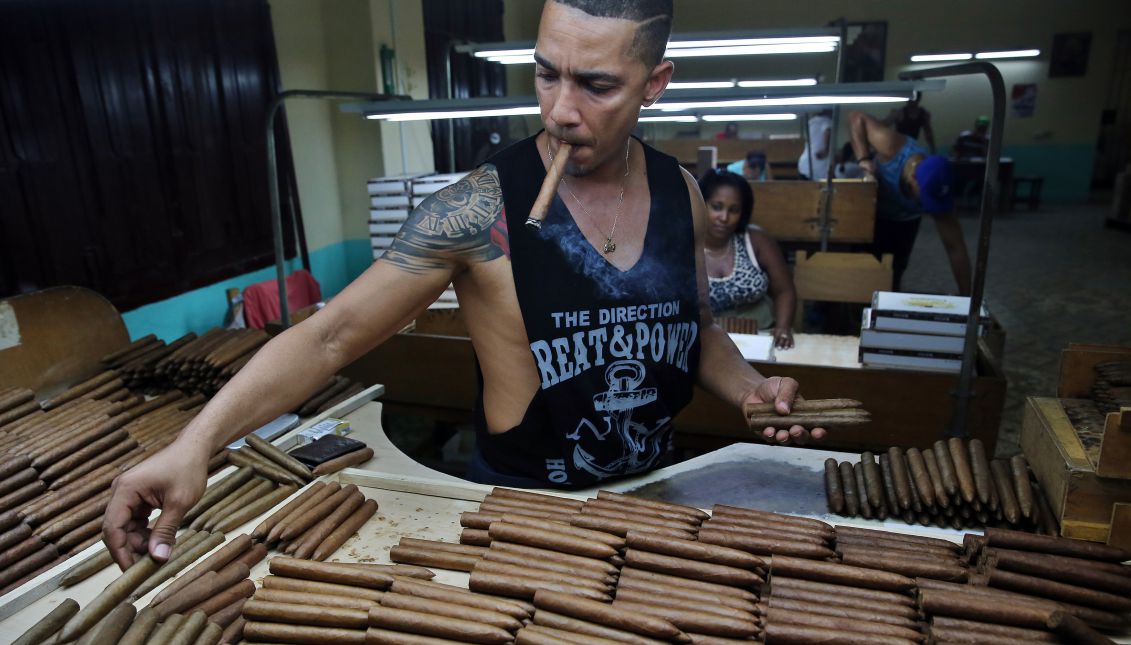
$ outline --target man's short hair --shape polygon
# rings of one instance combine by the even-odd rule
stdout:
[[[661,63],[671,33],[674,10],[672,0],[553,0],[557,3],[580,10],[594,17],[624,19],[638,23],[629,55],[639,58],[649,69]]]

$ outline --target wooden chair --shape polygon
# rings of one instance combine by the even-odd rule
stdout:
[[[800,330],[803,317],[803,302],[808,301],[821,301],[870,304],[874,291],[887,291],[891,289],[893,277],[893,256],[885,253],[880,260],[867,253],[814,252],[810,254],[798,252],[793,278],[797,294],[797,314],[794,319],[795,330]]]

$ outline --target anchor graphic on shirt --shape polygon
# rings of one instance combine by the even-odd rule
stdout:
[[[602,417],[606,426],[603,433],[588,419],[582,418],[575,430],[566,437],[580,442],[584,430],[590,430],[598,441],[603,441],[614,433],[621,441],[623,445],[621,456],[610,463],[602,465],[578,443],[574,447],[573,458],[574,466],[601,479],[646,470],[652,466],[661,453],[660,442],[653,437],[669,423],[670,417],[658,420],[653,428],[632,420],[633,410],[654,402],[658,398],[656,388],[638,389],[645,379],[646,372],[643,363],[633,360],[621,360],[610,364],[606,371],[605,378],[610,390],[594,396],[594,409],[607,413]]]

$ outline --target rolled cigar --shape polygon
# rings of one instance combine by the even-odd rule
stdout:
[[[62,628],[60,634],[60,641],[64,642],[75,640],[89,629],[129,596],[130,592],[156,571],[160,564],[147,554],[139,559],[121,575],[112,582],[85,607],[70,619]]]
[[[1113,562],[1124,562],[1131,559],[1131,551],[1113,546],[1072,539],[1039,535],[1001,528],[986,528],[985,535],[989,546],[1026,551],[1030,551]]]
[[[887,452],[891,469],[894,488],[899,507],[905,511],[912,507],[912,495],[904,453],[899,447],[892,447]]]
[[[448,638],[459,642],[482,643],[496,645],[504,645],[514,640],[511,633],[497,626],[464,619],[396,608],[383,605],[370,608],[368,619],[370,625],[380,628],[438,638]]]
[[[596,515],[616,519],[620,519],[640,524],[692,533],[697,529],[698,523],[691,520],[680,520],[670,519],[646,512],[639,513],[627,508],[618,509],[607,504],[587,504],[578,515],[573,515],[568,518],[571,522],[581,515]]]
[[[10,455],[0,460],[0,478],[7,478],[31,466],[31,457],[25,454],[19,454],[15,455]]]
[[[258,525],[250,534],[252,539],[261,540],[267,537],[271,530],[290,514],[326,488],[325,482],[313,482],[301,493]]]
[[[762,581],[761,577],[749,570],[731,566],[710,563],[630,548],[625,553],[626,564],[636,568],[703,581],[745,588],[761,585]]]
[[[835,529],[829,524],[817,519],[799,517],[785,514],[742,507],[738,507],[720,504],[715,504],[713,509],[712,519],[717,521],[725,517],[759,521],[766,521],[794,525],[804,529],[830,535],[835,534]]]
[[[577,527],[605,532],[623,537],[631,530],[653,533],[675,539],[690,540],[694,539],[694,535],[686,530],[668,528],[646,523],[642,523],[632,517],[612,517],[605,515],[582,513],[570,517],[570,524]],[[598,509],[602,514],[606,511]]]
[[[447,639],[402,632],[375,627],[370,627],[366,633],[366,644],[371,645],[457,645],[464,642]]]
[[[950,500],[944,487],[941,474],[935,452],[931,449],[927,449],[920,452],[927,474],[928,479],[933,491],[933,498],[936,505],[942,509],[947,509],[950,505]]]
[[[375,599],[318,593],[294,591],[264,587],[254,592],[254,599],[271,602],[293,604],[302,604],[323,607],[336,607],[367,610],[379,601]]]
[[[29,467],[15,473],[0,481],[0,497],[9,493],[35,481],[38,477],[37,471],[33,468]]]
[[[1131,589],[1128,585],[1131,580],[1131,567],[1122,564],[1032,552],[1003,549],[986,549],[984,554],[987,559],[992,558],[995,566],[1015,571],[1054,578],[1107,590],[1118,593],[1131,593]]]
[[[613,511],[630,513],[634,515],[650,517],[654,519],[661,519],[675,522],[689,530],[694,530],[703,520],[680,509],[666,509],[623,502],[610,499],[589,499],[584,504],[583,509],[587,507],[591,509],[605,509]]]
[[[909,639],[854,632],[846,632],[834,629],[780,622],[767,623],[764,636],[767,645],[777,645],[821,643],[836,643],[846,645],[911,645],[917,642]]]
[[[509,552],[489,549],[483,549],[482,559],[487,561],[526,567],[532,569],[574,576],[579,580],[590,580],[609,585],[615,584],[617,580],[616,576],[594,569],[575,567],[568,563],[550,559],[538,558],[534,559],[529,557]]]
[[[359,493],[357,485],[350,485],[342,488],[320,503],[308,509],[301,516],[287,519],[284,524],[278,536],[282,541],[289,541],[293,540],[331,514],[338,508]]]
[[[323,539],[313,551],[312,558],[316,560],[322,561],[328,558],[357,532],[370,519],[375,515],[378,509],[378,501],[370,499],[366,501]]]
[[[202,601],[189,609],[184,613],[191,614],[202,612],[206,615],[210,616],[236,603],[252,597],[256,590],[255,584],[249,579],[244,579],[213,596]]]
[[[633,602],[618,599],[613,602],[613,608],[644,615],[649,615],[667,620],[681,630],[690,631],[711,635],[736,638],[753,638],[759,630],[752,614],[748,620],[721,616],[716,614],[656,604]]]
[[[0,570],[12,564],[43,545],[44,540],[40,536],[33,537],[31,528],[25,524],[21,524],[0,536]]]
[[[355,488],[349,496],[344,500],[325,517],[306,531],[291,543],[296,546],[293,550],[294,557],[308,559],[320,543],[336,528],[353,514],[365,501],[364,495]],[[291,551],[289,544],[286,551]]]
[[[515,634],[515,645],[620,645],[621,641],[617,641],[596,636],[580,634],[564,630],[535,625],[527,625]]]
[[[549,591],[541,590],[535,594],[534,603],[537,608],[576,619],[582,620],[664,641],[685,643],[690,642],[687,636],[669,621],[651,616],[622,611],[600,602]]]
[[[54,544],[62,552],[68,552],[76,546],[85,542],[92,537],[100,534],[102,526],[102,518],[98,517],[80,525],[57,539]]]
[[[220,640],[221,643],[235,643],[240,642],[244,634],[244,629],[246,625],[246,621],[241,615],[227,627],[224,630]]]
[[[862,537],[851,535],[847,535],[837,539],[837,551],[844,547],[854,547],[873,550],[877,552],[882,551],[891,551],[898,555],[914,555],[927,556],[937,560],[957,561],[957,556],[954,550],[935,546],[882,538]]]
[[[261,498],[252,500],[241,507],[232,507],[230,512],[216,523],[215,530],[221,532],[231,531],[239,527],[271,509],[283,501],[297,490],[297,486],[289,485],[283,485],[269,492]]]
[[[486,547],[491,546],[493,542],[490,537],[487,530],[473,529],[466,528],[461,531],[460,540],[461,544]]]
[[[711,515],[700,509],[686,505],[645,498],[600,489],[596,499],[619,503],[623,505],[647,507],[655,510],[685,514],[692,520],[697,519],[701,521],[708,519]],[[736,507],[729,507],[741,510]]]
[[[1062,636],[1067,642],[1083,645],[1107,645],[1115,642],[1092,629],[1088,624],[1069,613],[1062,611],[1055,611],[1047,619],[1046,626],[1051,630]]]
[[[1056,581],[999,569],[990,569],[987,573],[990,586],[1075,604],[1088,606],[1115,613],[1124,613],[1131,610],[1131,597],[1087,588]]]
[[[460,514],[460,526],[462,527],[482,530],[486,530],[492,521],[502,521],[503,513],[491,513],[472,511],[468,511]],[[531,517],[524,514],[522,517]],[[563,524],[565,522],[557,522]]]
[[[0,411],[5,411],[34,400],[35,395],[32,390],[25,388],[8,388],[0,392]]]
[[[244,603],[242,613],[247,620],[325,627],[335,627],[349,629],[362,629],[368,627],[368,610],[333,607],[321,607],[304,604],[281,603],[252,599]]]
[[[375,453],[372,448],[367,447],[319,464],[313,469],[312,474],[316,477],[336,473],[346,468],[362,464],[372,459]]]
[[[969,465],[974,481],[978,500],[985,506],[990,506],[992,485],[991,474],[984,447],[981,441],[977,439],[970,439],[966,444],[969,460]]]
[[[884,571],[873,571],[836,563],[822,562],[774,554],[771,565],[771,575],[784,575],[789,577],[889,591],[902,592],[911,590],[914,586],[914,581],[908,577]]]
[[[1030,640],[1020,641],[1012,637],[1007,637],[981,632],[974,632],[931,626],[928,630],[929,643],[943,643],[947,645],[965,643],[979,645],[1015,645],[1019,642],[1060,642],[1060,639],[1037,641]],[[1049,632],[1041,632],[1026,629],[1022,631],[1052,636]]]
[[[395,546],[390,549],[389,557],[393,562],[460,571],[471,572],[480,558],[476,556],[456,553],[445,551],[403,546]]]
[[[550,580],[533,572],[531,576],[506,575],[490,572],[476,567],[471,573],[468,585],[470,590],[475,592],[525,600],[531,600],[538,590],[547,590],[566,593],[583,598],[609,603],[612,599],[608,591],[596,589],[592,587]]]
[[[931,482],[923,455],[917,448],[909,448],[905,454],[907,464],[911,474],[911,481],[922,503],[932,509],[936,504],[935,490]]]
[[[229,462],[238,467],[248,467],[261,477],[279,484],[290,484],[305,485],[305,481],[250,451],[237,450],[228,452]]]
[[[755,607],[754,601],[734,597],[728,595],[677,586],[668,586],[634,578],[626,578],[618,581],[616,591],[618,598],[621,593],[638,594],[645,594],[654,598],[660,597],[667,598],[674,602],[686,601],[695,604],[753,612]]]
[[[249,549],[235,558],[232,562],[239,562],[251,569],[265,558],[267,554],[267,549],[265,545],[258,543],[252,545]]]
[[[855,550],[845,550],[842,555],[842,562],[854,566],[891,572],[910,577],[916,577],[920,576],[949,581],[964,582],[968,579],[968,570],[956,563],[943,561],[935,562],[899,556],[891,552],[871,552]]]
[[[920,589],[920,604],[927,613],[993,623],[1038,629],[1044,628],[1050,615],[1055,609],[999,599],[991,603],[980,597],[958,592],[944,591],[936,589]]]
[[[767,569],[767,563],[762,559],[737,549],[690,541],[672,541],[649,533],[630,531],[627,535],[627,546],[636,550],[695,560],[700,562],[727,566],[754,571]]]
[[[843,398],[833,399],[810,399],[795,401],[791,407],[791,412],[806,412],[861,408],[863,404],[858,400]],[[776,403],[770,402],[757,404],[751,403],[744,404],[743,410],[746,416],[758,414],[776,413]]]
[[[365,630],[310,626],[247,620],[242,626],[243,635],[249,640],[256,642],[295,643],[318,643],[330,645],[363,645],[367,642]]]
[[[67,572],[60,580],[60,587],[67,587],[75,585],[112,564],[114,560],[108,550],[103,550],[79,564]]]
[[[182,521],[182,525],[190,523],[218,502],[250,481],[254,475],[254,471],[249,468],[241,468],[209,487],[199,501],[187,512]]]
[[[874,515],[872,506],[867,493],[867,486],[864,478],[863,467],[859,462],[851,466],[851,471],[854,477],[855,487],[857,494],[859,513],[866,519],[872,519]]]
[[[22,521],[20,516],[15,510],[0,513],[0,530],[6,530],[18,525]]]
[[[1034,515],[1034,501],[1032,491],[1030,487],[1030,479],[1028,463],[1022,454],[1012,456],[1009,463],[1015,495],[1018,502],[1021,514],[1027,519],[1032,519]]]
[[[1012,638],[1014,642],[1059,642],[1058,638],[1047,631],[1021,628],[997,624],[966,620],[943,616],[936,616],[931,618],[931,629],[941,628],[998,637]]]
[[[341,487],[337,482],[331,482],[309,497],[300,505],[279,519],[275,525],[268,530],[264,543],[271,544],[279,540],[282,533],[295,519],[304,517],[310,510],[320,506],[324,502],[339,492]]]
[[[490,496],[500,497],[567,506],[578,509],[585,503],[581,500],[542,493],[537,493],[521,489],[517,489],[501,487],[497,486],[491,489]]]
[[[522,623],[513,616],[492,610],[483,609],[425,598],[400,594],[386,594],[381,601],[381,606],[385,607],[459,619],[489,625],[512,632],[516,631],[522,627]]]
[[[774,607],[767,609],[765,618],[767,623],[781,623],[815,627],[839,631],[853,634],[858,633],[899,638],[920,643],[923,639],[921,632],[911,628],[883,623],[854,620],[810,612],[789,611]]]
[[[112,364],[120,362],[125,357],[143,350],[152,345],[159,344],[161,341],[153,334],[149,334],[141,338],[134,340],[122,348],[104,356],[100,359],[103,364]],[[109,370],[103,374],[116,374],[113,370]]]
[[[948,497],[955,500],[959,494],[959,486],[954,461],[951,455],[949,447],[945,440],[937,440],[932,447],[940,473],[942,485]]]
[[[270,494],[275,490],[277,485],[274,481],[259,479],[254,479],[248,483],[253,485],[249,487],[243,487],[239,490],[218,503],[199,517],[192,525],[200,524],[199,528],[211,531],[216,530],[217,525],[228,518],[232,513],[238,511]]]
[[[89,463],[93,464],[99,461],[108,461],[134,449],[138,446],[137,442],[127,434],[125,430],[120,429],[106,435],[59,459],[43,470],[41,476],[45,481],[52,481],[67,473],[75,470],[77,466]]]
[[[1018,524],[1021,519],[1021,510],[1013,486],[1013,481],[1007,465],[1003,460],[994,460],[989,463],[993,483],[997,490],[1001,503],[1002,511],[1006,520],[1012,524]]]
[[[766,427],[790,427],[794,425],[809,427],[846,426],[856,426],[870,423],[870,418],[866,416],[822,414],[812,413],[802,414],[751,416],[747,418],[748,425],[753,428]]]
[[[12,641],[12,645],[37,645],[45,641],[57,632],[73,616],[79,611],[79,605],[75,600],[67,598],[36,623],[19,637]]]
[[[200,634],[192,645],[217,645],[221,640],[223,632],[223,627],[216,623],[209,620],[205,625]]]
[[[829,512],[836,514],[844,514],[846,505],[843,487],[841,486],[839,472],[839,467],[835,458],[829,458],[824,461],[825,483],[826,496]]]
[[[831,559],[836,556],[832,550],[822,545],[798,542],[787,537],[779,538],[765,538],[734,532],[721,530],[713,529],[702,529],[699,533],[699,542],[732,548],[763,556],[792,555],[806,558]]]
[[[574,633],[592,637],[612,640],[616,642],[627,643],[635,645],[659,645],[666,641],[662,641],[612,627],[567,616],[540,608],[534,615],[534,624],[553,629],[564,630]]]
[[[182,612],[195,606],[219,593],[224,591],[248,577],[249,571],[246,565],[238,562],[233,562],[217,572],[208,572],[183,588],[176,594],[167,599],[155,607],[159,617],[166,617]]]
[[[886,504],[888,513],[893,516],[898,516],[901,511],[896,493],[892,468],[890,464],[890,459],[887,453],[882,453],[878,458],[884,492],[884,497]]]
[[[623,588],[618,587],[614,603],[618,601],[641,603],[662,606],[684,608],[703,613],[711,614],[730,619],[746,621],[755,621],[756,617],[754,613],[756,606],[752,605],[748,608],[738,608],[700,599],[694,599],[683,596],[670,595],[666,593],[657,594],[647,590],[629,587]],[[679,626],[678,621],[673,621]]]
[[[557,513],[565,515],[575,513],[580,511],[582,507],[578,507],[571,505],[552,502],[541,501],[489,494],[484,499],[480,504],[487,504],[493,506],[505,506],[540,511]],[[603,501],[602,504],[608,504]]]
[[[314,478],[309,467],[253,433],[244,437],[248,445],[258,453],[306,482]]]
[[[845,598],[855,598],[875,604],[898,605],[913,607],[915,603],[914,599],[904,594],[840,585],[817,582],[781,576],[775,576],[772,581],[770,593],[775,595],[786,589],[802,591],[810,594],[829,595]]]
[[[79,645],[93,645],[103,643],[117,643],[131,625],[136,613],[136,609],[131,603],[121,603],[99,622],[78,641]]]
[[[616,549],[602,542],[560,534],[551,531],[501,522],[491,524],[488,533],[492,540],[499,540],[558,551],[564,553],[594,558],[609,558],[617,553]]]
[[[533,612],[522,603],[516,600],[479,594],[459,587],[410,579],[398,578],[390,589],[394,593],[502,613],[522,621],[528,620]]]
[[[17,507],[25,502],[34,498],[46,491],[46,484],[42,481],[36,480],[0,498],[0,511],[6,511]]]
[[[947,445],[961,497],[969,505],[979,499],[970,459],[970,452],[962,438],[953,437],[947,440]]]
[[[916,620],[905,616],[901,613],[906,607],[892,606],[862,608],[837,604],[796,600],[784,598],[778,598],[771,595],[759,604],[758,613],[765,615],[771,608],[792,612],[812,613],[854,620],[864,623],[877,623],[893,625],[914,629],[919,625]]]
[[[736,524],[723,524],[712,521],[705,524],[702,530],[719,531],[757,539],[792,542],[819,548],[827,548],[829,540],[818,535],[793,532],[791,528],[782,528],[778,525],[770,525],[760,528],[752,528],[748,526]]]
[[[566,524],[560,524],[541,519],[512,514],[504,514],[500,521],[521,526],[525,526],[577,537],[581,539],[592,540],[605,543],[617,550],[625,548],[625,538],[603,532],[576,527]]]
[[[187,618],[186,616],[180,614],[176,614],[165,619],[157,625],[150,636],[146,641],[147,645],[167,645]]]
[[[873,508],[878,509],[885,505],[882,474],[873,453],[869,452],[863,452],[861,464],[863,471],[863,475],[867,497]]]
[[[508,499],[505,503],[495,502],[485,502],[480,504],[479,513],[489,515],[520,514],[527,517],[536,518],[558,523],[568,523],[569,519],[577,516],[572,511],[568,514],[555,510],[535,510],[531,508],[514,505]]]
[[[97,478],[75,486],[68,486],[65,490],[61,489],[46,499],[45,503],[34,510],[24,513],[24,520],[33,526],[46,523],[60,516],[76,505],[80,504],[103,493],[119,473],[112,469]]]
[[[389,574],[366,567],[353,567],[337,563],[314,562],[285,557],[274,557],[270,563],[270,572],[275,575],[324,582],[346,584],[381,590],[387,590],[393,582],[393,577]]]
[[[578,556],[542,548],[499,540],[492,542],[490,550],[508,552],[527,557],[533,560],[550,560],[567,564],[576,568],[583,568],[590,569],[613,575],[617,574],[617,568],[607,562],[584,556]]]
[[[224,536],[219,533],[200,532],[189,538],[173,550],[169,559],[151,576],[134,590],[128,598],[132,602],[142,597],[168,580],[201,557],[224,542]]]
[[[209,615],[209,622],[218,626],[223,630],[241,617],[242,607],[247,599],[241,599],[214,613]],[[346,598],[330,596],[319,596],[319,598],[329,598],[339,602],[350,600]],[[304,594],[295,593],[293,595],[302,596]],[[274,592],[277,593],[294,593],[292,592]]]
[[[488,553],[489,549],[484,547],[479,547],[435,540],[429,540],[405,537],[401,537],[399,541],[399,546],[438,551],[443,551],[477,557],[481,557]]]
[[[990,604],[1000,602],[1020,604],[1047,609],[1049,612],[1057,610],[1067,611],[1094,626],[1105,629],[1118,630],[1124,629],[1129,622],[1125,616],[1102,610],[1002,589],[974,584],[965,585],[924,578],[917,578],[916,583],[920,590],[929,589],[969,596]]]
[[[558,154],[546,170],[546,176],[539,190],[537,197],[525,222],[526,228],[531,231],[540,231],[553,199],[563,178],[566,165],[572,148],[571,144],[561,141],[558,148]]]
[[[731,586],[697,580],[678,577],[634,568],[626,565],[622,570],[618,584],[629,580],[646,582],[674,588],[679,588],[756,602],[759,597],[750,590]]]
[[[543,579],[550,582],[577,586],[591,589],[601,594],[607,594],[612,591],[613,584],[591,578],[569,574],[550,571],[531,566],[511,564],[495,561],[480,560],[473,565],[473,570],[488,574],[493,574],[503,576],[525,577]]]
[[[252,540],[247,534],[236,537],[211,555],[183,574],[167,586],[152,599],[151,604],[157,605],[206,572],[219,570],[247,551],[252,545]]]
[[[782,537],[820,544],[824,544],[832,539],[836,535],[830,531],[814,530],[792,524],[780,523],[773,519],[761,520],[752,520],[735,517],[720,516],[702,524],[701,529],[715,529],[746,533],[761,536],[775,536]]]
[[[13,423],[33,413],[41,411],[40,403],[34,401],[30,401],[10,409],[0,414],[0,428]]]
[[[275,576],[266,576],[263,580],[263,589],[267,589],[313,595],[329,595],[378,602],[385,592],[372,589],[342,584],[330,583]]]
[[[900,533],[892,531],[855,527],[842,525],[837,527],[836,531],[838,539],[848,536],[857,536],[867,538],[894,540],[915,543],[947,549],[957,554],[961,549],[960,545],[944,539]]]

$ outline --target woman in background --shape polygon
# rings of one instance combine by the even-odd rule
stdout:
[[[790,349],[794,343],[791,329],[796,305],[796,292],[783,255],[777,243],[756,226],[749,225],[754,199],[750,185],[742,176],[726,170],[712,170],[701,179],[699,185],[708,209],[708,222],[705,238],[705,260],[709,280],[711,308],[717,317],[755,318],[759,330],[771,329],[776,348]]]

